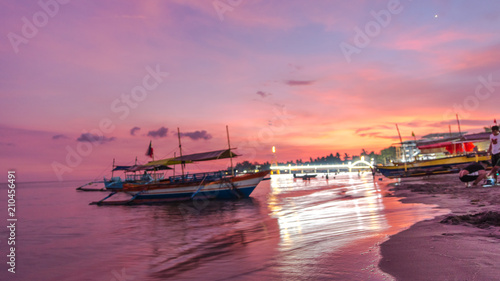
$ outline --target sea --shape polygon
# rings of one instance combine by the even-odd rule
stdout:
[[[221,201],[199,199],[194,201],[152,205],[122,206],[97,206],[88,204],[106,196],[106,192],[87,192],[75,191],[86,181],[48,182],[16,182],[14,201],[15,213],[9,217],[7,184],[1,184],[0,193],[0,280],[69,280],[136,281],[159,280],[395,280],[392,276],[379,270],[380,244],[393,235],[420,221],[442,214],[443,210],[431,205],[402,203],[388,191],[397,181],[376,177],[369,173],[328,174],[319,174],[311,180],[295,179],[289,174],[274,175],[260,183],[249,199]]]

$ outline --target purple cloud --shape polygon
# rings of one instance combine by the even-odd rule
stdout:
[[[83,133],[79,138],[78,136],[77,141],[81,142],[100,143],[102,143],[100,144],[113,141],[117,138],[113,137],[110,137],[110,138],[103,136],[102,136],[95,134],[87,133]]]
[[[11,147],[17,146],[13,143],[12,143],[8,142],[10,143],[0,142],[0,145],[3,146],[13,146]]]
[[[148,136],[150,136],[154,138],[162,138],[167,136],[168,128],[162,127],[157,130],[153,131],[149,131],[147,135]]]
[[[212,136],[211,135],[206,132],[208,131],[203,130],[201,131],[189,132],[185,133],[181,133],[181,136],[183,136],[191,138],[193,140],[197,140],[202,139],[207,140],[212,138]]]
[[[130,135],[135,136],[135,133],[141,129],[142,128],[140,128],[136,126],[137,127],[133,127],[130,131]]]
[[[266,93],[262,91],[258,91],[256,94],[261,96],[262,98],[266,98],[268,96],[273,95],[270,93]]]
[[[284,83],[290,86],[298,86],[311,85],[316,81],[312,80],[308,80],[310,81],[304,80],[288,80]]]

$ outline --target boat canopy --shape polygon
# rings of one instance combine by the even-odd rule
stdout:
[[[126,171],[130,168],[134,166],[115,166],[113,170],[111,171],[120,171],[124,170],[122,171]]]
[[[450,137],[438,139],[428,140],[421,140],[417,141],[417,147],[420,149],[428,149],[442,147],[453,144],[467,143],[472,142],[476,142],[489,141],[490,133],[484,132],[482,133],[468,134],[457,137]]]
[[[237,157],[238,155],[234,153],[229,149],[224,149],[226,150],[221,150],[192,154],[180,156],[179,157],[169,158],[149,162],[145,165],[151,166],[152,165],[171,165],[189,163],[204,161],[215,160],[229,158],[233,157]]]
[[[489,141],[491,133],[485,132],[481,132],[483,133],[470,134],[464,135],[463,138],[466,141],[475,141],[473,142],[482,141]]]
[[[418,146],[419,149],[423,151],[424,150],[428,150],[433,149],[442,148],[451,153],[473,152],[475,145],[471,142],[456,143],[448,142],[442,142],[444,143],[439,143],[420,146]]]
[[[173,169],[165,165],[134,165],[132,166],[117,166],[111,171],[121,171],[130,172],[143,171],[162,170],[166,170]]]

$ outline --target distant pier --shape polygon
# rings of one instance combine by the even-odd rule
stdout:
[[[286,165],[275,165],[270,167],[272,172],[277,174],[284,173],[290,173],[297,172],[304,173],[304,171],[317,173],[318,172],[332,173],[335,172],[346,171],[351,172],[355,169],[359,171],[365,169],[370,170],[374,168],[374,162],[371,163],[364,160],[359,160],[352,163],[348,161],[348,164],[337,164],[315,165],[294,165],[290,164]]]

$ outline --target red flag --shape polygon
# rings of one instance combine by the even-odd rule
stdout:
[[[150,157],[153,158],[153,152],[152,143],[151,140],[147,151],[145,155]]]
[[[494,121],[494,125],[497,125],[497,122],[495,118]]]

